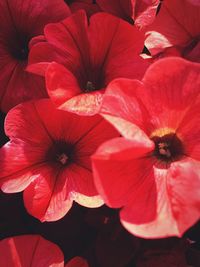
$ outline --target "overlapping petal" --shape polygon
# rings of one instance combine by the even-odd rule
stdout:
[[[158,238],[170,236],[182,236],[185,231],[199,219],[199,193],[197,189],[199,182],[199,137],[200,133],[199,122],[200,94],[199,96],[200,70],[199,65],[179,58],[168,58],[157,61],[149,68],[141,82],[134,80],[118,79],[110,83],[105,93],[101,110],[104,117],[119,130],[125,139],[113,139],[100,146],[92,158],[96,186],[98,191],[108,205],[114,208],[122,208],[120,212],[120,219],[125,228],[133,234],[147,238]],[[188,192],[189,182],[191,186]],[[194,195],[190,196],[193,191]]]
[[[1,172],[0,177],[1,189],[5,192],[10,193],[24,191],[24,201],[27,211],[32,215],[42,221],[54,221],[60,219],[68,212],[72,205],[73,201],[87,207],[100,207],[103,203],[102,199],[97,192],[93,180],[93,176],[91,168],[90,156],[94,153],[99,145],[108,139],[119,136],[118,132],[105,120],[100,115],[86,117],[56,109],[50,99],[42,99],[21,104],[10,111],[7,116],[5,125],[6,133],[11,139],[0,151],[0,162]]]
[[[0,241],[0,262],[1,266],[8,267],[22,267],[20,266],[26,267],[30,266],[35,267],[43,266],[62,267],[64,266],[64,258],[62,253],[58,246],[38,235],[23,235],[21,236],[17,236],[4,239]]]
[[[92,115],[98,112],[101,101],[101,95],[109,82],[118,77],[135,78],[142,78],[145,71],[150,63],[139,56],[143,49],[144,39],[144,33],[120,19],[111,15],[104,13],[99,13],[92,16],[88,25],[86,14],[82,11],[80,11],[60,23],[50,24],[45,27],[45,31],[46,45],[48,44],[48,48],[45,54],[40,57],[41,52],[45,46],[43,41],[37,42],[32,46],[29,59],[29,71],[40,74],[45,73],[47,89],[51,98],[59,108],[71,111],[79,114]],[[52,60],[56,62],[60,64],[52,63],[48,65]],[[51,57],[56,53],[54,60]]]
[[[62,1],[58,0],[49,1],[45,0],[36,5],[34,1],[30,0],[26,1],[22,0],[7,1],[3,0],[0,4],[0,17],[1,21],[0,32],[0,68],[1,72],[0,79],[0,93],[1,99],[0,103],[2,111],[6,112],[11,108],[16,105],[27,100],[47,97],[47,93],[44,84],[44,79],[35,75],[25,72],[29,50],[28,44],[32,37],[42,34],[45,25],[50,22],[55,22],[65,18],[65,17],[69,16],[70,12],[69,8]]]

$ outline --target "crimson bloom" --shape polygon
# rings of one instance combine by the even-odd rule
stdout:
[[[30,267],[28,266],[35,267],[64,267],[64,258],[62,252],[57,245],[45,239],[38,235],[23,235],[21,236],[17,236],[4,239],[0,241],[0,266],[5,267]]]
[[[144,43],[144,34],[134,27],[122,20],[109,14],[103,13],[99,13],[92,16],[88,25],[87,18],[84,11],[80,11],[60,23],[50,24],[45,27],[44,34],[45,32],[44,40],[37,38],[33,41],[33,45],[30,54],[30,64],[34,64],[28,69],[42,75],[46,72],[46,83],[49,95],[58,107],[62,109],[88,115],[94,114],[98,112],[104,90],[109,82],[115,78],[119,77],[134,78],[141,78],[146,70],[148,63],[143,59],[140,56]],[[56,61],[49,65],[51,61]]]
[[[196,5],[192,3],[194,1],[184,0],[168,0],[163,2],[160,11],[153,24],[149,26],[145,43],[146,46],[154,57],[157,58],[168,56],[180,56],[186,59],[196,62],[200,62],[200,26],[200,5]]]
[[[34,0],[14,0],[10,1],[4,0],[0,0],[0,18],[1,22],[0,29],[0,97],[0,106],[3,111],[6,112],[13,106],[26,100],[45,97],[47,94],[45,88],[43,79],[35,75],[26,72],[25,69],[26,68],[29,49],[28,45],[31,38],[43,33],[43,29],[46,24],[50,22],[55,22],[65,18],[70,14],[69,8],[67,6],[62,0],[50,0],[37,1],[37,5]]]
[[[49,99],[43,99],[35,102],[31,102],[20,104],[9,112],[6,118],[5,127],[5,131],[11,140],[0,149],[0,166],[1,170],[0,179],[2,191],[8,193],[24,191],[24,203],[26,208],[29,213],[42,221],[54,221],[63,217],[71,207],[73,200],[86,207],[97,207],[102,205],[102,200],[98,195],[93,183],[90,158],[100,144],[104,141],[118,134],[114,128],[106,121],[99,116],[87,117],[83,117],[63,111],[57,110],[55,108]]]
[[[200,218],[200,99],[199,95],[200,77],[200,65],[186,61],[180,58],[168,58],[157,61],[147,71],[142,82],[136,80],[120,79],[111,82],[105,94],[102,109],[105,118],[117,128],[123,137],[110,140],[101,145],[93,157],[94,176],[97,189],[107,205],[114,208],[123,208],[120,212],[120,219],[125,228],[132,233],[141,237],[156,238],[171,236],[180,236]]]

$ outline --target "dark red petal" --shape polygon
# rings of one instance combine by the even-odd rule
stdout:
[[[0,6],[0,18],[1,22],[0,29],[0,69],[2,69],[0,80],[1,109],[6,112],[11,108],[19,103],[26,101],[26,100],[42,98],[47,96],[44,84],[44,80],[32,74],[25,72],[27,62],[26,58],[18,58],[19,55],[16,55],[20,49],[22,45],[28,47],[28,43],[33,36],[42,34],[44,26],[48,23],[58,21],[71,14],[67,6],[63,1],[57,0],[53,0],[50,2],[45,0],[35,5],[35,1],[29,0],[25,1],[21,0],[14,0],[10,2],[1,1]]]
[[[97,2],[103,11],[110,13],[119,17],[126,20],[131,22],[131,20],[134,14],[135,0],[131,1],[132,0],[122,0],[124,1],[118,0],[109,0],[111,1],[103,0],[97,0]]]
[[[41,266],[64,267],[64,259],[63,254],[57,245],[54,244],[49,241],[38,235],[22,235],[24,236],[19,236],[7,238],[1,241],[0,242],[0,265],[3,267],[30,267],[28,266],[37,267]]]
[[[85,12],[80,11],[69,17],[60,23],[48,24],[45,28],[45,36],[48,42],[56,48],[62,51],[62,55],[64,56],[65,62],[65,66],[75,73],[78,68],[80,71],[85,71],[85,67],[89,66],[89,48],[87,32],[87,18]],[[63,62],[58,62],[61,63]]]
[[[94,180],[98,191],[103,198],[106,204],[112,207],[121,207],[125,205],[132,194],[131,189],[135,192],[134,186],[137,188],[139,185],[142,178],[142,173],[144,166],[148,169],[150,167],[146,167],[143,159],[153,148],[153,144],[149,143],[149,139],[138,142],[136,141],[130,141],[123,139],[119,139],[108,141],[100,146],[92,157],[93,170],[94,176]],[[127,157],[127,152],[129,154]]]
[[[160,11],[153,24],[149,27],[148,31],[149,36],[145,42],[145,44],[152,54],[156,54],[163,50],[164,48],[178,45],[182,47],[186,45],[196,37],[198,37],[200,32],[199,27],[200,7],[193,5],[187,0],[184,1],[180,0],[175,0],[173,1],[163,1]],[[179,10],[179,12],[176,11]]]
[[[46,91],[45,88],[44,79],[33,74],[31,74],[25,71],[25,66],[20,64],[17,64],[10,76],[9,82],[7,84],[6,89],[3,96],[1,100],[1,108],[4,112],[8,112],[12,107],[16,106],[16,105],[29,100],[36,99],[44,98],[48,96]]]
[[[89,38],[91,46],[91,61],[93,66],[97,66],[101,67],[104,71],[105,80],[105,84],[107,84],[112,80],[118,77],[133,78],[142,78],[146,69],[149,64],[139,56],[142,51],[144,43],[144,36],[143,32],[132,26],[120,19],[111,15],[104,13],[98,13],[91,17],[90,21],[89,32]]]
[[[28,60],[29,65],[27,66],[26,70],[32,73],[39,74],[37,75],[45,76],[45,73],[50,63],[54,61],[61,63],[59,64],[64,64],[65,62],[64,58],[62,54],[58,48],[57,50],[54,46],[47,42],[40,42],[38,41],[31,49],[29,55],[29,62]]]

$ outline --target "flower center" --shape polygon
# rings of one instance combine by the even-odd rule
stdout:
[[[91,92],[96,90],[94,83],[90,81],[87,81],[85,90],[86,94],[87,92]]]
[[[155,145],[154,153],[153,153],[155,157],[162,161],[169,162],[175,161],[179,159],[184,154],[182,141],[179,138],[175,133],[169,133],[162,136],[153,136],[151,139],[154,141]]]
[[[13,46],[13,44],[10,44],[10,52],[13,57],[18,60],[22,61],[27,60],[29,52],[29,48],[28,45],[29,41],[28,38],[24,37],[21,37],[19,35],[17,39],[16,37],[16,42]]]
[[[68,156],[64,153],[60,154],[59,153],[56,157],[57,161],[63,165],[67,165],[66,164],[68,161]]]
[[[73,161],[73,148],[71,144],[68,144],[64,141],[56,141],[49,149],[47,152],[46,157],[47,161],[54,162],[54,163],[58,163],[64,166],[68,165],[69,163]]]

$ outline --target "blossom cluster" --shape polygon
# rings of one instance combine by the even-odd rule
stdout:
[[[0,26],[0,109],[5,115],[4,130],[8,140],[0,147],[0,186],[3,193],[23,193],[23,201],[26,211],[41,222],[55,222],[69,215],[76,203],[88,209],[99,209],[104,205],[117,212],[122,227],[131,235],[146,239],[158,239],[170,237],[182,237],[188,229],[197,223],[200,217],[200,30],[200,0],[110,0],[82,1],[44,0],[40,1],[26,0],[1,0],[0,5],[0,17],[2,22]],[[36,266],[71,267],[90,266],[84,258],[78,256],[65,263],[61,250],[54,244],[40,236],[40,235],[11,236],[0,241],[0,266],[17,267]]]

